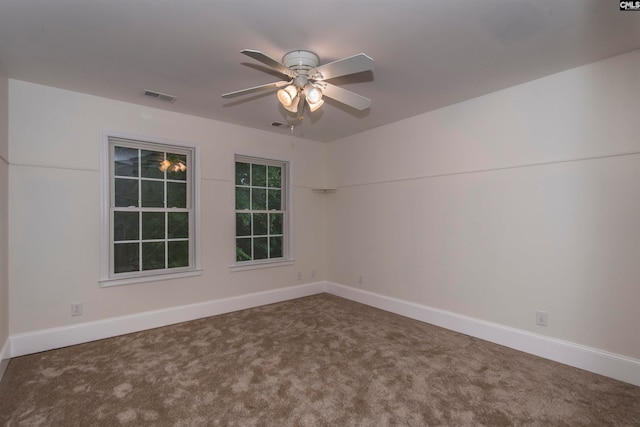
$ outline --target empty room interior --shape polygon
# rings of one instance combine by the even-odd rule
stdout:
[[[0,401],[0,420],[11,425],[636,425],[640,416],[640,175],[640,15],[636,2],[589,0],[366,1],[286,2],[215,1],[155,2],[0,0]],[[142,349],[157,348],[158,364],[131,362]],[[105,375],[94,383],[73,383],[89,373]],[[607,395],[609,409],[597,410],[596,394]]]

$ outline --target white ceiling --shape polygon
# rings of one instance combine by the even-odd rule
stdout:
[[[8,77],[213,119],[273,132],[286,133],[290,130],[271,126],[273,121],[286,122],[287,117],[272,91],[223,100],[220,94],[280,80],[281,76],[239,52],[243,49],[259,50],[279,61],[287,51],[302,49],[315,51],[324,63],[363,52],[375,59],[375,70],[330,81],[373,100],[371,108],[362,113],[328,100],[321,110],[305,118],[292,134],[313,140],[330,141],[557,72],[640,48],[640,12],[620,11],[618,1],[607,0],[241,0],[0,0],[0,62]],[[179,98],[173,105],[141,96],[144,89],[175,95]]]

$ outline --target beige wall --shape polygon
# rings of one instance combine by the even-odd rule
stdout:
[[[8,263],[8,154],[8,80],[0,64],[0,359],[2,358],[1,351],[8,341],[9,333],[9,326]],[[0,363],[0,379],[3,372],[3,365],[1,360]]]
[[[452,312],[640,359],[636,327],[640,322],[640,286],[640,141],[634,126],[640,101],[636,70],[640,68],[640,52],[634,52],[474,99],[326,145],[9,79],[10,124],[1,153],[10,152],[8,203],[6,183],[0,190],[0,200],[9,211],[10,247],[0,249],[0,262],[10,263],[10,335],[255,292],[324,279]],[[203,276],[193,278],[106,288],[99,288],[99,145],[103,129],[202,145]],[[294,178],[293,199],[294,266],[232,273],[227,269],[233,258],[233,227],[232,159],[234,152],[292,160]],[[549,327],[535,326],[535,309],[549,312]],[[71,318],[70,303],[84,301],[84,316]],[[327,185],[339,187],[336,193],[318,195],[310,189]],[[0,161],[1,182],[7,183],[7,162]],[[0,292],[8,293],[5,278]]]
[[[640,359],[637,328],[640,323],[640,195],[640,144],[637,127],[640,98],[639,74],[640,52],[633,52],[438,110],[329,144],[328,177],[338,189],[329,199],[329,277],[331,281],[452,312]],[[535,310],[547,310],[549,327],[535,325]]]
[[[326,145],[313,143],[283,135],[253,130],[217,122],[9,79],[9,141],[11,152],[9,176],[9,204],[11,236],[9,254],[11,268],[10,293],[10,333],[15,334],[95,320],[279,288],[322,279],[325,271],[326,197],[312,192],[310,188],[322,186],[326,179]],[[103,288],[99,287],[99,252],[100,198],[99,149],[103,130],[196,144],[201,146],[202,276],[190,278]],[[233,157],[235,153],[290,160],[293,173],[293,266],[231,272],[228,268],[234,258]],[[84,302],[84,316],[71,318],[69,305],[74,302]],[[300,271],[303,280],[296,280]]]

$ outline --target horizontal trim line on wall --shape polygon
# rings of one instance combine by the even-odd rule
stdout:
[[[88,172],[99,173],[99,169],[83,168],[73,167],[53,165],[33,164],[10,163],[10,166],[17,167],[36,168],[51,169],[62,170],[73,171]]]
[[[70,167],[52,165],[32,164],[10,163],[1,156],[0,155],[0,159],[4,160],[7,165],[15,166],[20,167],[39,168],[74,171],[89,172],[94,172],[98,173],[101,172],[97,169]],[[203,181],[222,182],[229,183],[232,181],[227,178],[219,178],[201,177],[202,182]],[[300,186],[294,185],[293,188],[299,188],[310,189],[316,187],[308,186]]]
[[[293,185],[294,188],[305,189],[309,189],[311,190],[321,188],[324,186],[314,185]]]
[[[617,153],[605,155],[592,156],[570,159],[555,160],[550,161],[524,164],[509,166],[461,171],[411,177],[400,178],[378,181],[374,181],[351,184],[338,185],[337,188],[345,188],[375,185],[390,183],[403,182],[421,180],[443,177],[498,171],[526,168],[559,164],[569,163],[628,156],[639,155],[640,151],[633,151],[631,152]]]
[[[31,164],[12,163],[9,165],[20,167],[35,168],[39,168],[61,170],[73,171],[88,172],[93,172],[98,173],[101,171],[98,169],[82,168],[61,166],[53,165]],[[227,183],[232,181],[230,179],[222,178],[211,178],[201,177],[201,181],[208,181],[223,182]]]
[[[335,283],[327,283],[326,288],[328,293],[377,308],[484,340],[598,374],[635,385],[640,387],[640,360],[577,344],[477,319],[403,300]]]
[[[222,178],[211,178],[201,177],[201,180],[204,181],[223,182],[228,183],[232,181],[230,179]]]

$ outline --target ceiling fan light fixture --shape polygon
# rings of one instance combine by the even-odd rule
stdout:
[[[320,102],[322,98],[322,92],[319,88],[312,85],[311,84],[307,84],[304,89],[304,91],[306,99],[309,104],[316,104]]]
[[[339,87],[325,81],[339,77],[373,70],[373,59],[362,53],[321,65],[318,57],[315,53],[304,50],[291,51],[283,56],[282,63],[257,50],[243,49],[242,53],[258,61],[289,79],[222,94],[223,99],[248,94],[265,89],[277,89],[277,98],[279,102],[288,112],[297,114],[297,122],[304,119],[305,103],[309,106],[305,109],[310,112],[317,111],[324,103],[323,96],[347,106],[361,111],[370,108],[371,100],[348,90]]]
[[[295,100],[298,96],[297,88],[293,85],[289,85],[284,88],[277,91],[277,97],[280,103],[286,108],[292,106]]]
[[[309,107],[310,112],[314,112],[318,109],[324,104],[324,100],[320,99],[319,101],[315,103],[307,102]]]
[[[284,105],[283,103],[283,107],[288,111],[293,113],[297,113],[299,104],[300,104],[300,98],[297,94],[292,100],[289,105]]]

